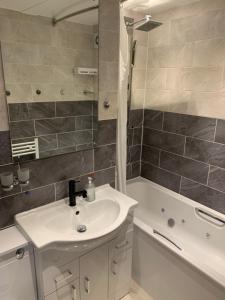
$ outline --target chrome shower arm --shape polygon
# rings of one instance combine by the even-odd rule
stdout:
[[[131,22],[127,21],[126,24],[126,26],[131,27],[135,25],[144,21],[146,21],[146,22],[150,20],[151,19],[151,15],[146,15],[145,17],[140,20],[139,20],[135,22]]]

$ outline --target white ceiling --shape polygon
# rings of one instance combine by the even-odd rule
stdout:
[[[0,7],[17,11],[33,15],[38,15],[48,17],[56,17],[58,18],[71,13],[88,7],[93,6],[98,4],[98,0],[0,0]],[[88,25],[94,25],[98,23],[98,12],[99,11],[95,10],[69,19],[67,20]]]
[[[200,1],[201,0],[126,0],[128,1],[124,2],[124,7],[125,7],[132,10],[142,12],[140,11],[146,12],[157,13],[161,11],[163,11],[176,7]]]

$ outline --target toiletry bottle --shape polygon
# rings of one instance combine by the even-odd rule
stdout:
[[[90,202],[95,200],[95,186],[93,182],[93,178],[92,177],[88,177],[88,184],[86,185],[87,197],[87,201],[89,201]]]

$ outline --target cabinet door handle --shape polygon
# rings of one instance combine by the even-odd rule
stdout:
[[[77,290],[75,286],[73,285],[71,286],[72,292],[72,300],[77,300]]]
[[[119,244],[116,245],[115,248],[118,249],[126,247],[129,243],[129,241],[124,241],[126,242],[123,242]]]
[[[71,271],[67,270],[64,272],[59,276],[55,278],[55,282],[56,284],[60,284],[62,282],[66,281],[72,277],[73,275]]]
[[[116,271],[117,261],[113,260],[112,263],[112,271],[113,275],[117,275]]]
[[[87,277],[85,277],[84,280],[84,284],[85,290],[87,294],[90,294],[90,279]]]

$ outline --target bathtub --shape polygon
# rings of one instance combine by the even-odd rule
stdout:
[[[138,201],[139,203],[134,215],[134,221],[133,274],[133,279],[155,300],[225,300],[225,216],[191,200],[156,184],[144,178],[139,177],[128,181],[127,186],[127,194]]]

